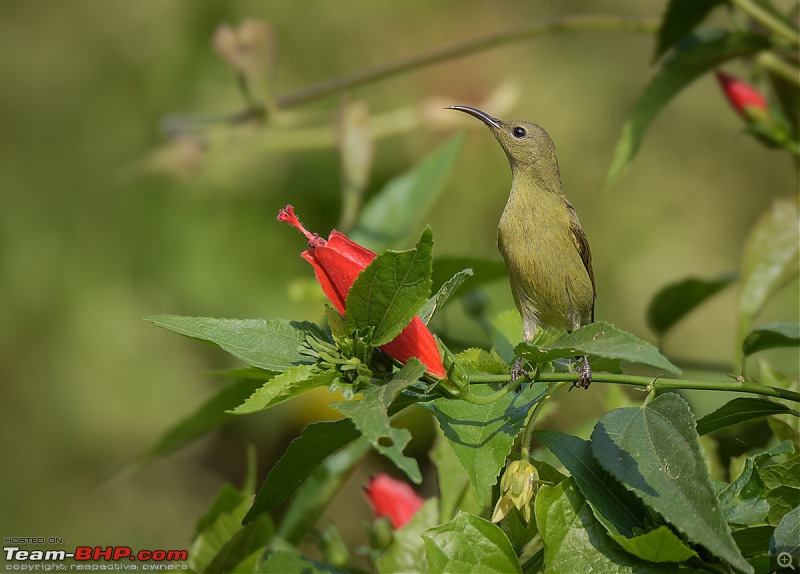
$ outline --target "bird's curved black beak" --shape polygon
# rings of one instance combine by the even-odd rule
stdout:
[[[449,106],[444,109],[452,109],[466,113],[480,120],[488,126],[496,128],[500,128],[500,120],[476,108],[465,106]]]

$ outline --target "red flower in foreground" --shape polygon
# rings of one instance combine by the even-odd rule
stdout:
[[[768,106],[767,102],[763,95],[752,86],[732,76],[721,72],[717,72],[716,76],[728,100],[734,109],[740,114],[746,118],[751,112],[761,113],[766,111]]]
[[[291,205],[279,211],[278,220],[289,223],[304,233],[308,240],[309,249],[300,255],[314,267],[317,279],[326,295],[340,313],[344,314],[348,293],[359,273],[369,265],[376,256],[375,253],[352,241],[340,232],[333,230],[327,240],[314,233],[307,231],[296,216]],[[395,339],[381,347],[384,352],[403,363],[407,362],[411,357],[417,357],[432,374],[444,378],[445,374],[438,348],[432,334],[416,315],[413,319]]]
[[[394,528],[399,528],[406,524],[422,506],[424,502],[407,483],[395,479],[384,473],[382,473],[371,479],[370,484],[364,489],[377,517],[388,517]]]

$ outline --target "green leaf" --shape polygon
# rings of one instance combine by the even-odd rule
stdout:
[[[492,487],[497,481],[497,477],[506,460],[516,438],[523,426],[530,408],[545,395],[547,384],[536,383],[525,387],[520,393],[508,393],[493,403],[486,405],[477,405],[463,400],[446,398],[436,399],[430,404],[445,435],[468,476],[480,502],[488,505]],[[479,396],[491,394],[493,390],[485,386],[472,385],[472,392]]]
[[[623,128],[621,137],[617,144],[611,166],[602,185],[607,186],[622,174],[636,155],[648,126],[666,104],[686,86],[698,77],[728,60],[755,53],[769,47],[769,41],[761,34],[745,32],[736,32],[706,41],[700,39],[690,48],[680,52],[662,66],[636,103],[630,118]]]
[[[773,322],[761,326],[750,332],[744,340],[742,344],[742,353],[747,356],[763,350],[785,347],[795,347],[800,345],[800,323],[780,322]]]
[[[433,263],[432,290],[437,291],[458,272],[465,269],[471,269],[475,275],[470,279],[470,288],[474,289],[482,284],[506,277],[506,270],[504,262],[498,258],[445,257],[436,257]]]
[[[365,437],[361,437],[326,459],[298,489],[283,517],[278,529],[278,536],[289,543],[296,545],[305,539],[338,493],[369,451],[370,443]]]
[[[429,298],[418,314],[423,323],[427,325],[436,313],[440,311],[459,288],[467,279],[473,275],[472,269],[465,269],[458,272],[452,277],[440,288],[435,296]]]
[[[422,536],[423,532],[434,527],[440,522],[437,498],[432,498],[425,501],[423,505],[404,526],[394,531],[392,543],[377,561],[378,572],[383,573],[426,574],[428,570],[425,554],[425,545]]]
[[[320,373],[316,372],[314,365],[300,365],[289,369],[263,384],[260,388],[256,389],[247,399],[230,412],[236,415],[249,414],[261,411],[269,408],[305,392],[321,386],[328,386],[336,378],[337,374],[331,370]]]
[[[356,427],[372,444],[374,449],[386,456],[416,484],[421,483],[422,477],[416,460],[403,454],[403,450],[412,437],[408,430],[391,427],[387,410],[390,405],[403,390],[416,382],[425,373],[425,368],[418,359],[412,358],[385,384],[372,386],[363,391],[363,399],[346,402],[333,403],[332,406],[353,420]]]
[[[712,279],[689,278],[663,287],[652,299],[647,310],[647,319],[648,325],[659,337],[663,337],[666,332],[692,310],[700,304],[733,282],[737,278],[737,274],[731,273]]]
[[[357,277],[347,297],[346,324],[349,330],[359,329],[364,333],[369,326],[374,328],[372,342],[377,347],[393,340],[409,323],[425,303],[430,292],[431,280],[431,258],[433,242],[430,228],[425,228],[415,249],[400,252],[387,251],[376,257]]]
[[[723,518],[699,445],[693,416],[686,402],[676,394],[668,393],[656,397],[643,408],[623,408],[610,412],[596,425],[592,435],[592,448],[594,456],[606,470],[694,543],[701,544],[715,556],[723,560],[739,571],[752,573],[752,568],[742,556],[732,537],[730,528]]]
[[[451,445],[444,435],[440,428],[437,428],[437,437],[434,445],[429,454],[430,459],[436,468],[439,497],[439,514],[441,522],[450,520],[461,510],[475,514],[481,514],[482,506],[477,500],[469,479]]]
[[[202,571],[208,574],[218,574],[230,572],[250,572],[265,549],[267,544],[274,534],[274,527],[268,515],[261,515],[256,519],[238,530],[220,549],[212,561]]]
[[[597,322],[582,327],[544,347],[526,343],[517,346],[517,352],[531,358],[532,362],[540,363],[550,361],[556,358],[565,358],[583,355],[595,356],[607,359],[615,359],[652,366],[678,375],[681,371],[659,352],[657,348],[649,343],[606,322]]]
[[[697,421],[697,431],[700,436],[734,425],[747,421],[779,414],[792,414],[800,417],[800,413],[782,404],[765,399],[740,397],[732,400],[716,410]]]
[[[775,529],[770,545],[770,551],[774,556],[782,552],[788,552],[792,555],[795,568],[800,558],[800,517],[800,506],[795,506],[792,510],[785,514]]]
[[[428,571],[432,573],[477,574],[498,573],[496,574],[522,573],[519,561],[507,537],[499,527],[479,517],[461,512],[455,519],[431,529],[422,534],[425,543]]]
[[[144,318],[161,327],[188,337],[211,343],[223,349],[239,359],[250,365],[271,371],[284,371],[296,365],[310,363],[310,359],[299,352],[308,333],[320,335],[321,331],[317,325],[307,322],[290,321],[279,319],[262,320],[258,319],[241,320],[161,315]]]
[[[235,417],[228,412],[248,397],[263,381],[252,379],[243,379],[234,382],[224,387],[204,403],[191,415],[174,425],[163,434],[160,440],[141,457],[139,461],[143,461],[165,455],[185,445],[216,428],[225,424]]]
[[[491,374],[510,374],[510,369],[508,365],[494,350],[490,351],[477,348],[469,348],[456,355],[456,359],[463,372],[468,375]]]
[[[226,482],[221,488],[211,505],[204,515],[199,518],[196,524],[193,539],[195,539],[205,530],[214,524],[220,516],[233,510],[248,498],[245,494]]]
[[[515,310],[508,310],[498,314],[493,320],[492,325],[491,340],[493,347],[501,358],[509,364],[515,361],[516,357],[516,353],[515,349],[523,340],[522,324],[520,314]]]
[[[736,341],[742,341],[751,327],[753,321],[770,297],[776,292],[791,278],[797,275],[800,268],[798,261],[800,254],[800,230],[797,198],[779,198],[774,200],[768,211],[761,216],[751,230],[745,244],[742,267],[742,286],[739,303],[739,335]]]
[[[649,563],[680,563],[699,555],[685,543],[667,526],[661,525],[654,529],[630,538],[614,531],[613,526],[608,535],[627,552]]]
[[[790,443],[784,442],[775,448],[748,456],[741,473],[737,478],[718,493],[718,497],[722,514],[728,523],[742,525],[756,525],[765,524],[770,507],[767,497],[769,488],[762,478],[759,468],[771,458],[780,454],[793,451]]]
[[[218,514],[212,523],[196,536],[189,553],[189,567],[196,572],[205,572],[222,548],[241,528],[241,520],[249,507],[250,501],[246,498],[230,510]]]
[[[596,517],[601,515],[621,533],[628,537],[633,537],[635,531],[645,530],[648,512],[645,506],[634,494],[627,490],[604,469],[600,465],[592,454],[591,442],[572,435],[555,431],[539,430],[534,432],[534,436],[556,456],[570,473],[582,495],[590,503]]]
[[[291,573],[314,574],[348,574],[347,572],[326,564],[308,558],[298,553],[285,550],[280,550],[270,553],[257,572],[260,574],[284,574]]]
[[[686,37],[690,36],[696,26],[702,22],[715,6],[724,3],[724,0],[671,0],[663,17],[661,26],[658,33],[657,44],[653,60],[656,60]]]
[[[358,438],[360,434],[349,419],[343,419],[338,421],[314,423],[308,425],[297,438],[291,442],[286,452],[271,470],[265,482],[257,494],[252,506],[244,519],[245,524],[261,513],[268,512],[288,497],[332,454]]]
[[[544,571],[557,573],[590,572],[601,572],[605,574],[642,572],[655,573],[677,572],[675,565],[647,564],[620,549],[597,521],[590,507],[576,486],[574,479],[570,478],[553,487],[542,486],[535,499],[535,515],[538,528],[544,542]]]
[[[376,195],[366,203],[350,236],[352,240],[379,252],[387,248],[406,245],[418,232],[426,218],[428,212],[442,190],[463,142],[463,136],[459,135],[452,138],[409,171],[391,181]]]

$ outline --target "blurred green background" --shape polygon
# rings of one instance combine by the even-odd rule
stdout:
[[[4,2],[0,7],[0,188],[3,200],[0,212],[0,413],[1,445],[0,532],[1,536],[63,536],[75,544],[185,548],[195,522],[223,481],[241,479],[247,443],[258,443],[262,471],[309,420],[328,415],[322,395],[290,402],[269,415],[244,420],[170,457],[107,484],[101,484],[149,447],[167,427],[194,409],[222,383],[206,372],[236,366],[235,361],[220,351],[157,329],[140,318],[159,313],[242,318],[275,317],[321,320],[321,302],[295,295],[312,270],[298,256],[305,243],[297,233],[274,220],[279,208],[291,202],[309,228],[325,235],[338,221],[340,182],[338,153],[321,138],[306,150],[282,150],[281,136],[266,140],[253,128],[217,134],[211,147],[168,147],[157,126],[173,112],[223,114],[243,107],[233,71],[212,51],[211,38],[218,24],[252,18],[272,22],[279,42],[277,92],[283,94],[333,76],[467,38],[547,18],[584,12],[659,19],[665,4],[659,1],[405,2],[231,2],[75,0],[68,2]],[[495,235],[511,177],[500,148],[481,125],[435,112],[444,104],[486,105],[491,114],[535,120],[551,133],[558,149],[564,184],[591,242],[598,288],[597,317],[652,340],[643,317],[649,298],[664,284],[690,275],[708,277],[736,269],[747,230],[772,198],[797,192],[795,169],[784,153],[770,151],[742,133],[742,122],[728,107],[711,75],[690,86],[655,122],[633,167],[615,187],[598,190],[623,123],[649,75],[654,38],[645,34],[586,32],[548,36],[483,52],[355,90],[349,97],[366,101],[372,113],[410,112],[417,120],[413,127],[377,141],[369,192],[412,165],[463,126],[468,135],[453,172],[428,218],[436,241],[435,254],[496,256]],[[736,288],[724,292],[677,327],[664,343],[666,353],[677,358],[729,362],[734,345]],[[332,97],[292,110],[292,120],[330,135],[340,97]],[[791,320],[798,316],[798,286],[795,280],[760,318]],[[513,307],[505,281],[490,286],[493,311]],[[797,353],[775,353],[776,360],[796,376]],[[360,497],[347,511],[366,516],[366,502]],[[481,336],[476,328],[465,326],[465,338]],[[745,71],[733,63],[727,70],[740,75]]]

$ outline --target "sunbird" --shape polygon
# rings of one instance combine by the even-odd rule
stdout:
[[[512,184],[510,194],[499,223],[498,232],[498,247],[504,259],[514,300],[522,319],[524,341],[531,342],[538,326],[550,329],[571,331],[594,321],[594,309],[596,294],[589,243],[573,207],[567,199],[563,190],[554,144],[547,132],[537,124],[527,121],[503,121],[475,108],[464,106],[451,106],[447,108],[466,113],[482,121],[489,129],[505,151],[512,171]],[[573,385],[579,388],[589,388],[593,372],[585,355],[579,371],[579,380]],[[525,375],[519,356],[512,369],[512,382]]]

